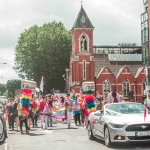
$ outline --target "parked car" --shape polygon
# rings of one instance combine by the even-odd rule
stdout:
[[[7,131],[6,126],[6,122],[4,118],[3,106],[1,104],[0,107],[0,144],[4,143],[6,138],[7,138]]]
[[[105,145],[109,147],[114,143],[138,142],[146,142],[150,141],[150,113],[148,109],[142,104],[140,103],[135,103],[128,102],[124,103],[113,103],[107,104],[105,105],[103,110],[98,111],[91,113],[88,119],[88,127],[87,125],[88,132],[88,136],[90,140],[93,140],[95,137],[101,139],[105,141]],[[144,119],[145,109],[147,114],[146,113],[145,122]]]
[[[7,100],[6,96],[0,96],[0,101],[1,103],[5,103]]]

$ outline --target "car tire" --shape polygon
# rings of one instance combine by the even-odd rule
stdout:
[[[105,127],[104,136],[105,145],[108,147],[111,147],[112,143],[110,139],[110,136],[108,127]]]
[[[94,140],[95,138],[92,131],[91,125],[92,124],[88,123],[88,129],[87,127],[88,131],[88,136],[89,140]]]
[[[0,126],[2,129],[0,135],[0,144],[4,143],[6,138],[6,134],[5,134],[3,121],[1,117],[0,118]]]

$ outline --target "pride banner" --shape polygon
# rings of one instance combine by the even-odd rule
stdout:
[[[90,91],[88,90],[93,91],[95,90],[95,86],[94,82],[84,82],[83,81],[82,86],[83,91]]]
[[[34,90],[36,88],[37,84],[35,81],[26,80],[22,80],[21,88],[24,89],[29,89]]]
[[[50,108],[52,112],[51,117],[55,118],[56,119],[64,119],[68,116],[65,115],[67,115],[65,107],[64,106],[59,109],[57,110],[53,109],[55,108],[50,107]]]

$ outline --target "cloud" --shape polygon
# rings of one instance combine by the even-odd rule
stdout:
[[[14,64],[14,51],[17,40],[20,34],[26,29],[36,24],[40,26],[46,23],[51,22],[54,20],[58,21],[62,21],[67,29],[70,30],[73,25],[81,6],[81,0],[20,0],[12,0],[14,1],[6,0],[0,0],[1,5],[0,6],[0,54],[1,52],[0,59],[1,59],[0,63],[6,61],[7,65],[0,64],[1,68],[0,77],[4,76],[1,82],[5,82],[5,84],[8,79],[19,78],[15,72],[12,68]],[[139,46],[141,42],[140,32],[141,34],[140,19],[140,15],[144,12],[143,5],[143,1],[131,0],[96,0],[89,1],[83,0],[83,6],[86,12],[95,28],[94,31],[94,43],[99,44],[109,44],[126,43],[138,43]]]

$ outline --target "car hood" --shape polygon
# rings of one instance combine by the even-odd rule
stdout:
[[[112,121],[110,122],[119,123],[134,123],[137,122],[135,123],[140,122],[150,123],[150,115],[148,114],[147,114],[144,122],[144,114],[118,114],[120,115],[111,116],[107,117]]]

